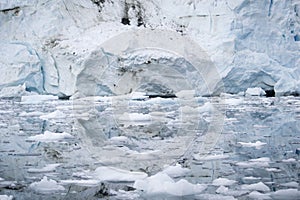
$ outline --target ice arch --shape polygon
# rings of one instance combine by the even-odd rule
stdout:
[[[201,47],[187,37],[181,35],[176,32],[165,30],[156,30],[140,29],[122,33],[114,37],[100,45],[98,50],[92,52],[83,64],[83,70],[78,74],[76,84],[77,92],[82,96],[89,96],[118,95],[127,94],[135,90],[145,90],[146,92],[163,93],[168,93],[177,92],[181,90],[191,89],[195,90],[197,95],[201,96],[214,94],[215,88],[217,83],[222,82],[217,70],[207,54]]]

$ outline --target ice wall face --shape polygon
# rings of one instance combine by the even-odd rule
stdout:
[[[28,44],[24,43],[0,43],[3,46],[7,47],[5,50],[0,52],[1,60],[0,68],[1,80],[0,79],[1,95],[3,97],[13,97],[18,94],[23,95],[26,91],[31,92],[36,92],[40,93],[44,91],[43,84],[44,81],[43,76],[44,71],[38,55]],[[21,85],[25,86],[23,88],[17,87]]]
[[[287,0],[253,1],[249,0],[221,1],[198,0],[190,1],[175,0],[171,2],[160,0],[143,1],[131,0],[114,2],[109,0],[101,1],[92,0],[72,1],[3,1],[0,5],[0,19],[1,23],[0,36],[2,40],[0,52],[14,63],[18,63],[18,55],[8,52],[16,52],[15,43],[26,44],[24,48],[30,47],[29,55],[33,52],[39,67],[33,66],[31,57],[22,61],[28,68],[31,80],[26,80],[31,90],[40,93],[46,93],[63,95],[72,95],[79,89],[75,83],[79,81],[90,81],[78,76],[86,66],[85,63],[94,51],[98,51],[101,44],[116,35],[132,30],[154,29],[165,30],[172,30],[192,39],[206,52],[218,70],[219,76],[223,78],[226,92],[233,93],[243,92],[250,87],[260,87],[265,90],[275,90],[276,95],[284,95],[300,93],[300,69],[299,64],[300,34],[299,15],[300,3],[295,0]],[[23,85],[25,74],[16,73],[15,77],[5,76],[6,82],[0,85],[0,89],[7,87]],[[10,69],[6,61],[2,70],[8,73]],[[134,65],[134,60],[128,60],[127,65]],[[220,85],[215,88],[215,93],[220,92]],[[154,55],[160,59],[161,54]],[[110,81],[104,77],[103,82]]]

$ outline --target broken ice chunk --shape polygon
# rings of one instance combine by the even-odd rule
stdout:
[[[29,189],[30,188],[35,191],[39,193],[48,194],[50,194],[54,192],[61,191],[65,190],[65,188],[57,183],[55,180],[49,179],[45,176],[44,176],[42,180],[38,182],[34,182],[29,185]]]
[[[252,143],[251,142],[247,143],[243,142],[238,142],[238,144],[242,145],[244,147],[249,147],[249,148],[253,147],[257,149],[261,149],[263,146],[267,144],[267,143],[262,142],[258,141]]]

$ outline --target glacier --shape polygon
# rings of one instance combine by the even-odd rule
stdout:
[[[277,96],[299,94],[300,87],[299,58],[299,2],[294,0],[288,1],[271,1],[256,2],[247,0],[185,1],[176,0],[168,2],[160,0],[143,1],[131,0],[122,0],[117,2],[88,0],[76,1],[43,1],[3,1],[0,6],[0,16],[1,26],[0,35],[2,39],[0,49],[2,58],[1,71],[8,74],[0,85],[0,90],[10,86],[12,94],[21,94],[16,89],[12,88],[26,83],[26,91],[42,94],[53,94],[63,98],[71,96],[78,92],[87,93],[77,82],[84,82],[97,85],[100,78],[105,84],[100,84],[98,93],[102,95],[111,95],[116,94],[111,85],[112,79],[118,77],[114,71],[108,71],[106,75],[93,81],[82,78],[82,71],[89,70],[91,60],[96,51],[101,51],[102,44],[115,36],[137,31],[158,30],[173,31],[175,35],[189,38],[207,53],[207,58],[216,68],[216,75],[222,78],[211,93],[219,94],[223,91],[234,94],[245,91],[249,88],[259,87],[266,91],[274,91]],[[147,52],[131,52],[137,56],[155,57],[158,63],[169,58],[163,49]],[[128,53],[126,60],[126,66],[136,66],[135,62],[138,58]],[[174,56],[175,60],[169,60],[169,65],[177,65],[176,62],[189,61],[185,56],[183,60],[176,60],[183,57]],[[23,73],[11,74],[11,70],[17,68]],[[164,94],[168,88],[156,88]],[[127,79],[126,74],[119,79]],[[164,39],[157,35],[157,40]],[[141,65],[141,69],[148,68]],[[153,85],[148,87],[162,87]]]

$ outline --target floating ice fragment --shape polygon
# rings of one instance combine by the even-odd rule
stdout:
[[[59,141],[65,139],[70,139],[74,138],[73,136],[68,133],[65,132],[61,133],[54,133],[49,131],[45,131],[44,134],[34,135],[36,136],[31,136],[27,139],[30,140],[31,140],[43,142],[52,142]]]
[[[298,188],[299,184],[297,182],[293,181],[291,182],[280,184],[281,186],[294,188]]]
[[[38,111],[34,111],[32,112],[23,112],[18,115],[21,117],[31,117],[40,116],[44,114],[44,113]]]
[[[7,196],[9,195],[0,195],[0,200],[13,200],[14,199],[12,195]]]
[[[255,162],[270,162],[270,158],[268,157],[263,157],[255,159],[251,159],[248,161]]]
[[[164,170],[163,169],[163,173],[165,173],[171,177],[180,177],[185,175],[190,172],[190,169],[184,168],[179,164],[174,165],[176,166],[166,166]]]
[[[210,102],[206,102],[203,106],[199,107],[198,110],[200,113],[209,112],[213,112],[214,111],[214,107]]]
[[[201,155],[196,154],[194,155],[193,156],[193,157],[195,160],[202,161],[218,160],[226,159],[230,157],[227,155],[222,154],[216,155],[205,155],[207,156]]]
[[[227,193],[229,189],[226,187],[222,185],[216,190],[216,193],[223,194]]]
[[[270,192],[270,188],[263,183],[261,182],[258,183],[246,185],[242,185],[241,188],[245,190],[252,190],[264,192]]]
[[[28,187],[35,191],[39,193],[49,194],[54,192],[59,191],[65,190],[65,188],[57,183],[55,180],[49,179],[45,176],[44,176],[42,180],[38,182],[31,183]]]
[[[148,195],[163,195],[182,196],[192,195],[201,193],[202,191],[206,189],[206,185],[195,184],[189,183],[186,179],[182,179],[176,182],[169,176],[164,173],[160,172],[158,173],[145,179],[135,181],[133,187],[139,190],[145,191],[144,192]]]
[[[237,142],[244,147],[255,147],[257,149],[261,149],[262,147],[263,146],[267,144],[268,143],[259,142],[261,141],[257,141],[253,143],[249,142],[250,143],[241,142]]]
[[[137,180],[146,178],[147,176],[147,174],[143,172],[134,172],[121,169],[112,167],[98,167],[95,171],[90,174],[94,179],[104,181],[120,182],[121,181],[129,182],[133,182]]]
[[[274,191],[271,195],[272,199],[277,200],[299,200],[300,195],[300,191],[296,189],[285,189],[283,190],[279,190],[275,192]]]
[[[228,196],[217,194],[199,194],[201,195],[197,195],[197,199],[204,200],[238,200],[232,196]]]
[[[229,188],[222,185],[222,186],[219,187],[216,191],[216,193],[230,196],[240,196],[244,195],[248,193],[248,191],[243,191],[239,190],[239,191],[234,190],[230,190]]]
[[[26,103],[40,103],[44,101],[57,100],[58,98],[58,96],[48,95],[31,95],[29,96],[22,96],[21,98],[21,102]]]
[[[244,168],[257,167],[255,168],[262,167],[267,167],[269,166],[270,158],[266,157],[262,157],[260,158],[255,159],[251,159],[247,162],[237,162],[236,165],[240,167]]]
[[[131,99],[134,100],[143,100],[149,97],[146,96],[146,93],[142,92],[134,92],[132,93],[131,94]]]
[[[212,183],[212,185],[217,186],[223,186],[221,185],[225,186],[229,186],[234,184],[238,182],[237,181],[228,179],[226,178],[217,178],[219,179],[215,179]]]
[[[282,160],[282,162],[287,163],[292,163],[296,162],[296,159],[292,158],[288,158],[290,159],[286,159]]]
[[[269,172],[280,172],[283,171],[277,168],[266,168],[265,170]]]
[[[91,187],[99,185],[101,182],[100,180],[96,180],[90,179],[88,180],[65,180],[59,181],[62,183],[60,184],[67,185],[72,184],[80,186]]]
[[[195,90],[184,90],[180,91],[175,94],[176,96],[177,97],[181,99],[190,99],[194,98],[195,92]]]
[[[150,123],[152,119],[151,116],[152,115],[140,113],[125,113],[119,117],[118,120],[123,123],[124,123],[125,127],[131,126],[146,125]]]
[[[256,87],[252,88],[248,88],[245,93],[247,97],[248,96],[262,96],[266,95],[265,91],[261,88],[259,87]]]
[[[62,112],[58,110],[57,110],[53,112],[45,115],[40,116],[40,119],[46,120],[53,119],[62,119],[66,118],[66,115]]]
[[[260,180],[262,178],[258,177],[248,176],[250,177],[244,177],[243,180]]]
[[[243,99],[238,99],[233,98],[229,99],[226,99],[225,102],[226,104],[231,105],[238,105],[242,103],[243,103]]]
[[[251,199],[260,200],[269,200],[271,199],[270,194],[264,194],[257,191],[251,191],[253,192],[249,193],[248,197]]]

